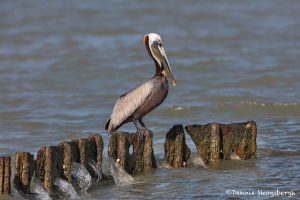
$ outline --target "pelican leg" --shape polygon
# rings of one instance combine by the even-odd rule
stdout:
[[[138,134],[138,138],[139,144],[142,144],[143,142],[144,137],[143,136],[143,132],[141,128],[139,128],[137,121],[138,120],[133,120],[133,122],[137,130]]]
[[[146,128],[146,127],[141,118],[139,119],[138,120],[140,124],[141,124],[142,128]]]
[[[137,120],[133,120],[133,122],[138,132],[139,132],[139,128],[140,129],[138,125]]]

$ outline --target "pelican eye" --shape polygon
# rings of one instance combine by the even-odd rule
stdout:
[[[157,46],[162,47],[162,43],[157,41],[153,41],[155,42],[153,44]]]

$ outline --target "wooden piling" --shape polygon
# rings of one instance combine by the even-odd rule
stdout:
[[[185,135],[184,130],[182,125],[174,125],[168,132],[166,136],[166,138],[164,146],[164,150],[165,154],[164,157],[166,161],[170,166],[175,167],[185,167],[187,166],[187,162],[189,158],[191,153],[190,149],[186,144]]]
[[[36,177],[41,181],[43,186],[51,197],[55,198],[59,196],[59,192],[54,184],[55,178],[62,178],[73,183],[71,172],[72,163],[75,162],[82,164],[89,172],[94,179],[98,180],[102,177],[103,147],[103,141],[101,136],[96,134],[92,134],[87,138],[82,138],[73,140],[69,142],[63,142],[55,146],[42,147],[37,153],[36,161],[31,153],[23,152],[16,152],[13,184],[23,197],[31,199],[35,199],[35,194],[30,193],[30,182],[33,177],[34,171]],[[249,122],[226,124],[212,123],[204,125],[189,125],[185,127],[194,142],[201,157],[206,163],[223,159],[250,159],[256,157],[256,138],[257,130],[255,121],[247,121]],[[148,168],[156,168],[156,163],[153,148],[153,133],[149,130],[143,130],[144,135],[143,142],[141,142],[138,133],[115,132],[109,137],[108,155],[130,174],[141,172]],[[191,152],[186,143],[184,130],[182,125],[176,125],[168,131],[164,145],[165,151],[164,157],[168,164],[174,167],[185,167],[188,162]],[[0,157],[0,195],[11,193],[11,157]],[[98,167],[100,174],[93,168]],[[131,153],[131,146],[133,150]]]
[[[11,193],[11,158],[8,156],[3,156],[5,157],[0,157],[0,195],[10,195]]]
[[[131,162],[130,160],[133,169],[133,173],[141,172],[145,170],[146,169],[156,168],[156,162],[153,149],[153,134],[151,130],[145,129],[143,129],[143,141],[138,141],[142,139],[139,135],[139,133],[132,133],[128,135],[130,143],[131,144],[133,149],[133,153],[131,155]]]
[[[255,122],[254,121],[250,121],[248,122],[241,123],[225,124],[221,124],[220,127],[220,139],[223,139],[223,151],[221,155],[224,159],[230,159],[231,154],[233,153],[239,157],[241,159],[249,159],[256,158],[256,150],[257,146],[256,145],[257,127]]]
[[[103,140],[101,136],[97,134],[90,134],[88,138],[90,142],[90,148],[91,146],[90,155],[90,159],[93,160],[100,173],[100,175],[102,174],[102,170],[103,154]],[[94,172],[92,173],[92,177],[97,178],[95,179],[99,180],[102,178],[100,177],[96,177],[99,175]]]
[[[69,142],[62,142],[57,145],[58,157],[58,173],[59,177],[64,179],[72,183],[71,168],[73,162],[79,163],[83,165],[89,172],[94,179],[99,181],[102,177],[97,177],[100,175],[95,173],[95,170],[91,166],[93,163],[100,173],[101,176],[102,172],[102,164],[103,156],[102,158],[103,148],[103,141],[101,136],[97,134],[92,134],[87,138],[83,138],[75,139]]]
[[[248,159],[256,157],[256,131],[257,133],[256,124],[253,120],[248,122],[227,124],[212,123],[204,125],[189,125],[185,127],[188,133],[191,137],[195,144],[198,151],[199,156],[207,163],[210,161],[216,161],[222,159],[232,159],[231,155],[234,153],[240,159]]]
[[[111,134],[109,141],[108,155],[114,159],[123,168],[129,173],[132,174],[143,171],[147,168],[156,168],[156,163],[154,155],[153,146],[153,138],[152,140],[153,135],[150,130],[144,130],[144,141],[140,143],[138,137],[139,137],[138,133],[114,132],[116,133]],[[131,145],[133,150],[131,154],[130,151],[129,153]]]
[[[77,146],[78,149],[77,150],[76,149],[74,153],[77,154],[76,152],[79,151],[78,152],[78,156],[74,155],[74,156],[78,158],[75,160],[74,161],[79,163],[84,166],[84,167],[88,169],[89,173],[91,170],[89,168],[88,163],[89,159],[90,141],[89,142],[88,138],[81,138],[73,140],[72,139],[73,145],[76,144]],[[75,149],[76,147],[76,146],[74,147]]]
[[[150,130],[146,130],[148,131],[148,133],[144,134],[144,139],[143,156],[143,168],[156,168],[156,162],[154,154],[153,145],[153,134]]]
[[[72,146],[73,146],[72,142],[61,142],[56,146],[57,148],[58,156],[58,160],[57,172],[59,177],[72,183],[71,168],[73,162],[73,158],[74,152]]]
[[[46,146],[48,147],[43,147],[38,151],[36,161],[36,171],[35,176],[42,182],[44,187],[50,196],[55,196],[55,189],[56,189],[54,185],[55,178],[58,177],[58,173],[57,168],[58,159],[57,148],[54,146]]]
[[[14,185],[14,186],[19,192],[19,193],[23,195],[31,193],[30,192],[30,183],[34,173],[35,168],[34,157],[33,155],[27,152],[16,152],[15,156],[14,177],[13,181]]]
[[[130,156],[129,152],[130,142],[128,138],[129,133],[125,132],[116,132],[111,134],[109,140],[108,153],[109,157],[113,158],[117,163],[129,173],[133,173],[132,168],[132,167],[130,164]]]
[[[219,124],[215,123],[209,123],[211,124],[201,125],[197,125],[187,126],[185,127],[188,133],[191,137],[195,144],[197,148],[199,156],[202,158],[205,163],[207,163],[210,161],[215,161],[220,159],[220,143],[219,128]]]

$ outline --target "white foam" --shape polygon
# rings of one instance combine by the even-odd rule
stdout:
[[[108,167],[113,178],[116,184],[119,186],[129,185],[137,183],[133,177],[125,171],[122,167],[111,158],[109,158],[108,163]]]
[[[85,167],[81,165],[78,163],[72,163],[71,170],[71,174],[75,180],[77,180],[79,184],[79,186],[83,191],[87,191],[87,189],[91,186],[91,182],[92,180],[91,176]]]
[[[233,160],[241,160],[241,158],[234,152],[233,151],[230,155],[230,159]]]
[[[42,186],[42,183],[35,178],[33,178],[31,182],[31,192],[36,194],[36,197],[35,198],[39,200],[52,200],[52,199],[46,191]]]
[[[102,174],[98,168],[94,160],[90,160],[88,163],[88,165],[92,168],[95,173],[97,177],[97,180],[95,181],[100,181],[102,178]]]
[[[189,161],[189,163],[190,161],[192,165],[196,166],[200,166],[206,168],[208,168],[203,160],[200,156],[196,155],[196,156],[191,157]]]

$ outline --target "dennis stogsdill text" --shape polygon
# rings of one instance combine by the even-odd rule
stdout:
[[[272,190],[241,190],[229,189],[227,190],[226,191],[226,195],[231,196],[257,196],[274,197],[295,197],[296,194],[295,193],[293,190],[287,191],[282,191],[278,189]]]

